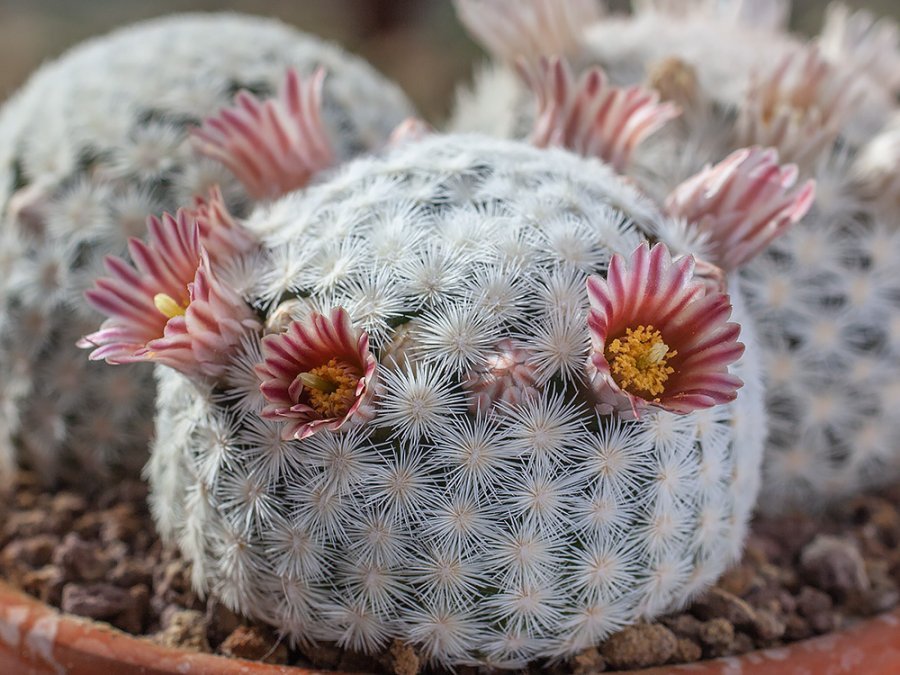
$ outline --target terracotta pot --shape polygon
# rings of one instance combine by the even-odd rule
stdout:
[[[11,675],[279,675],[310,675],[321,672],[192,653],[162,647],[145,640],[137,639],[103,624],[64,615],[0,581],[0,673]],[[841,631],[779,648],[735,657],[679,666],[662,667],[632,672],[644,675],[683,674],[688,675],[836,675],[840,674],[893,675],[900,673],[900,609]]]

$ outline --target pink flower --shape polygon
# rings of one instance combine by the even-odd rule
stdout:
[[[334,163],[334,154],[320,115],[322,89],[325,73],[319,68],[309,80],[302,81],[295,70],[289,69],[284,84],[277,98],[261,101],[249,92],[243,91],[237,94],[234,107],[224,109],[216,116],[207,118],[201,127],[192,131],[196,151],[224,164],[244,185],[250,195],[256,199],[273,198],[306,186],[314,175]]]
[[[470,402],[474,411],[486,411],[498,403],[517,405],[527,399],[538,395],[537,377],[534,366],[530,362],[531,353],[525,348],[516,344],[509,338],[500,341],[484,366],[469,374],[468,378],[462,384],[463,388],[470,392]]]
[[[704,282],[693,279],[694,258],[683,257],[673,261],[667,248],[661,243],[653,247],[643,244],[633,252],[628,269],[622,256],[613,255],[606,280],[596,276],[589,277],[587,287],[591,308],[588,319],[592,348],[588,369],[599,413],[631,414],[637,419],[647,407],[657,407],[681,414],[732,401],[742,384],[740,379],[728,373],[727,367],[741,356],[745,348],[738,340],[740,325],[727,322],[732,310],[727,294],[708,290]]]
[[[314,312],[306,321],[292,321],[285,333],[263,337],[262,345],[264,361],[255,368],[261,382],[260,391],[268,402],[261,414],[264,418],[287,422],[281,434],[285,440],[306,438],[322,430],[336,431],[361,412],[360,408],[372,395],[376,361],[370,352],[367,334],[353,329],[348,315],[343,308],[335,308],[329,317]]]
[[[848,115],[860,101],[863,94],[852,72],[848,70],[841,72],[822,58],[817,47],[805,47],[787,55],[771,72],[754,74],[736,124],[738,145],[757,145],[778,147],[782,157],[808,167],[835,139]]]
[[[174,217],[168,214],[148,219],[149,245],[137,239],[130,240],[128,247],[135,266],[117,257],[107,257],[106,263],[111,276],[99,279],[85,295],[90,305],[108,317],[98,331],[81,339],[77,346],[93,349],[90,360],[104,360],[112,364],[148,361],[164,364],[193,377],[220,377],[229,357],[246,331],[260,328],[251,310],[235,292],[218,281],[213,271],[208,254],[200,243],[199,228],[183,209]]]
[[[494,57],[511,63],[518,57],[532,58],[557,54],[572,54],[578,49],[584,29],[597,21],[602,17],[601,6],[596,0],[453,0],[461,22],[476,40]]]
[[[599,67],[588,69],[576,82],[568,63],[559,57],[548,59],[542,58],[536,67],[530,67],[523,60],[518,62],[519,72],[537,98],[538,112],[530,140],[537,147],[561,146],[584,156],[598,156],[621,173],[626,168],[635,149],[642,141],[680,113],[680,109],[672,103],[659,103],[659,93],[637,86],[622,89],[609,85],[603,72]]]
[[[236,222],[228,211],[221,190],[217,185],[209,189],[208,198],[194,196],[194,205],[189,214],[197,223],[201,242],[214,264],[221,266],[234,258],[250,251],[259,244],[249,231]]]
[[[798,172],[796,165],[779,166],[777,150],[753,147],[738,150],[717,165],[706,168],[677,187],[665,201],[668,214],[686,219],[708,235],[712,262],[727,271],[736,269],[755,256],[808,212],[815,197],[815,182],[810,180],[794,190]]]

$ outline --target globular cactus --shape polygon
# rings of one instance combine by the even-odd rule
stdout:
[[[766,422],[752,325],[744,324],[739,343],[730,300],[716,284],[695,276],[692,257],[672,258],[664,245],[649,246],[665,223],[659,212],[603,164],[559,150],[476,136],[433,136],[399,145],[383,157],[356,159],[325,182],[255,210],[244,222],[263,242],[254,271],[257,283],[245,296],[259,325],[213,278],[208,287],[226,301],[193,300],[178,311],[199,317],[217,304],[215,330],[193,330],[176,310],[157,344],[165,361],[181,373],[159,367],[157,434],[149,467],[152,511],[163,538],[176,541],[193,566],[193,584],[241,613],[269,622],[292,641],[319,640],[374,654],[397,638],[415,645],[428,660],[451,666],[474,662],[512,669],[539,657],[563,657],[595,644],[619,627],[681,605],[711,583],[739,554],[756,494]],[[190,238],[187,218],[170,218],[153,249],[165,261],[165,237]],[[147,276],[140,291],[149,313],[160,292]],[[103,340],[110,349],[126,348],[112,331]],[[747,316],[736,296],[733,313],[741,323]],[[175,264],[186,283],[195,272]],[[108,329],[127,319],[112,312]],[[210,353],[208,342],[230,346]]]
[[[692,251],[725,269],[741,267],[740,284],[760,333],[771,424],[760,505],[766,511],[811,507],[900,478],[900,426],[893,412],[900,393],[900,355],[897,338],[900,319],[900,237],[896,173],[900,165],[896,130],[879,131],[896,115],[899,55],[896,26],[863,12],[851,13],[840,4],[830,7],[822,35],[809,43],[783,30],[790,2],[655,0],[637,3],[634,16],[604,17],[551,33],[567,37],[551,39],[524,19],[486,25],[499,6],[526,18],[541,1],[510,3],[503,0],[457,0],[463,19],[472,26],[497,62],[460,101],[455,125],[514,137],[544,135],[557,144],[585,151],[564,134],[548,134],[545,98],[561,97],[532,74],[566,66],[554,53],[572,62],[572,75],[602,67],[614,87],[642,86],[683,113],[644,141],[619,167],[641,185],[681,226],[660,237],[677,250]],[[774,241],[754,261],[737,239],[726,246],[720,230],[735,226],[768,228]],[[583,88],[556,105],[573,116],[586,96]],[[558,2],[555,26],[584,2]],[[517,77],[509,63],[517,54],[524,77]],[[811,178],[816,184],[816,201],[810,208]],[[720,237],[712,248],[704,238]]]
[[[301,99],[308,91],[296,91],[299,81],[320,67],[326,77],[311,80],[314,103],[321,92],[321,124],[327,133],[328,152],[312,157],[323,166],[381,146],[412,109],[400,91],[360,60],[327,43],[272,20],[234,14],[179,15],[142,23],[84,44],[40,70],[0,112],[0,459],[3,475],[8,477],[16,455],[48,483],[64,476],[81,480],[86,470],[94,476],[137,471],[146,459],[154,399],[152,368],[143,366],[114,370],[86,363],[75,347],[76,340],[95,329],[100,317],[84,300],[83,293],[103,271],[104,257],[125,254],[128,237],[144,235],[146,217],[206,197],[208,188],[218,184],[230,209],[241,214],[257,199],[274,196],[251,181],[242,184],[228,171],[228,122],[255,109],[271,113],[270,105],[245,94],[238,95],[239,116],[210,119],[192,139],[190,130],[228,104],[243,89],[263,98],[274,94],[290,71],[285,88]],[[225,205],[214,195],[207,207],[220,210]]]

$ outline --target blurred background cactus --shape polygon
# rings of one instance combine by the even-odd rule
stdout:
[[[900,474],[900,426],[895,415],[900,369],[896,327],[900,326],[900,235],[895,176],[900,164],[895,125],[900,57],[896,24],[836,3],[827,9],[821,34],[811,40],[784,31],[792,4],[785,1],[749,2],[730,0],[724,2],[648,0],[635,3],[635,14],[585,17],[551,39],[539,31],[527,39],[491,23],[491,6],[517,7],[524,17],[530,5],[491,0],[458,0],[461,18],[495,58],[460,99],[452,125],[463,130],[482,130],[503,136],[524,137],[545,120],[535,116],[545,105],[540,82],[520,77],[512,67],[510,54],[521,52],[527,63],[559,51],[570,60],[574,72],[600,65],[614,85],[644,85],[683,112],[637,148],[625,170],[672,215],[687,224],[663,237],[726,266],[709,248],[710,222],[701,209],[729,203],[729,182],[744,163],[761,161],[763,148],[772,147],[770,167],[746,170],[760,181],[782,161],[779,180],[787,187],[799,180],[815,179],[817,197],[810,211],[741,271],[741,285],[761,332],[771,425],[760,505],[765,511],[817,507],[825,502],[896,480]],[[709,202],[698,211],[683,208],[687,193]],[[749,203],[731,202],[736,213],[748,223]],[[554,7],[582,8],[585,3],[571,0]]]
[[[765,424],[753,325],[735,297],[746,355],[730,369],[744,380],[735,402],[714,406],[704,397],[685,415],[650,406],[636,422],[629,406],[623,416],[596,411],[584,389],[598,385],[584,369],[592,351],[586,279],[592,274],[605,275],[613,253],[629,260],[637,244],[662,228],[660,213],[604,165],[565,152],[476,136],[434,136],[396,148],[382,159],[357,159],[328,181],[251,213],[247,227],[266,235],[251,300],[266,318],[268,337],[249,336],[218,387],[196,386],[180,375],[160,368],[158,435],[149,469],[152,506],[159,530],[193,562],[194,583],[244,614],[272,623],[293,640],[321,640],[375,654],[395,637],[410,642],[431,660],[448,665],[481,663],[519,668],[538,656],[568,656],[603,639],[617,628],[684,604],[713,581],[739,555],[757,490]],[[701,329],[706,363],[732,328]],[[658,359],[691,353],[674,328]],[[351,397],[329,421],[334,399],[315,393]],[[667,269],[660,245],[651,268]],[[309,393],[296,400],[295,375]],[[332,312],[343,307],[354,328]]]
[[[85,362],[74,342],[96,329],[100,318],[87,304],[82,294],[103,271],[105,256],[124,254],[128,238],[144,236],[146,217],[181,206],[192,207],[195,196],[206,197],[208,188],[218,185],[232,210],[239,214],[250,206],[247,194],[225,167],[194,152],[188,130],[229,103],[238,90],[247,89],[265,97],[279,89],[289,66],[308,76],[321,65],[326,71],[322,117],[337,161],[383,145],[396,125],[413,112],[402,92],[363,62],[332,45],[273,20],[231,14],[175,16],[127,28],[83,44],[59,60],[45,66],[0,110],[0,277],[0,465],[9,466],[16,454],[47,483],[62,478],[83,480],[85,471],[100,478],[122,471],[135,475],[145,461],[151,429],[154,386],[149,366],[113,370]]]
[[[4,65],[0,78],[0,96],[9,95],[42,62],[80,41],[131,22],[180,11],[240,11],[274,17],[336,42],[362,56],[401,85],[421,112],[433,123],[439,123],[451,109],[455,84],[470,75],[472,66],[482,58],[482,53],[468,38],[454,15],[452,4],[446,0],[336,0],[327,3],[289,2],[282,0],[161,0],[153,3],[107,0],[80,0],[77,4],[61,0],[11,0],[0,4],[0,60]],[[827,0],[793,0],[790,19],[791,27],[802,34],[812,35],[821,27]],[[892,0],[848,0],[845,4],[854,9],[867,9],[879,16],[900,18],[900,7]],[[607,0],[606,4],[612,11],[626,11],[630,0]]]

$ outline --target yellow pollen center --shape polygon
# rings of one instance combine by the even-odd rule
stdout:
[[[153,301],[156,308],[165,316],[170,319],[185,314],[187,308],[180,304],[172,297],[164,293],[155,294]]]
[[[633,329],[627,328],[625,336],[613,340],[607,345],[605,353],[613,378],[621,388],[643,398],[659,396],[664,390],[668,377],[676,371],[667,364],[669,360],[677,355],[677,351],[671,351],[664,341],[660,332],[651,325],[641,325]]]
[[[356,400],[356,388],[360,378],[349,366],[333,358],[323,365],[298,375],[298,379],[303,383],[305,391],[308,396],[308,404],[315,410],[324,417],[341,417],[347,413]]]

